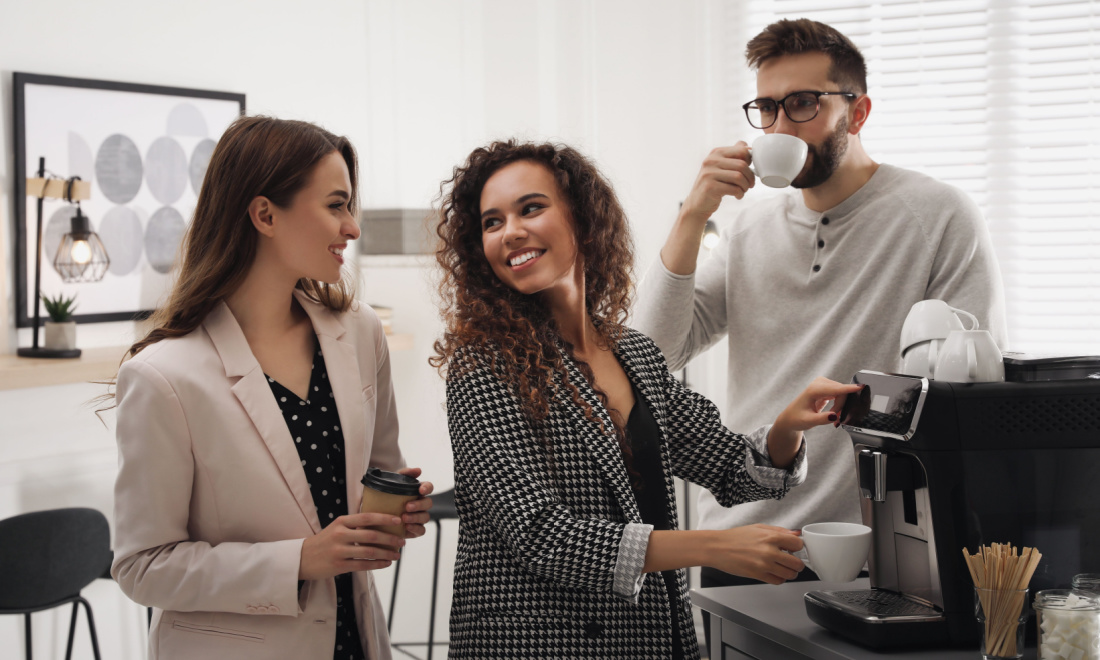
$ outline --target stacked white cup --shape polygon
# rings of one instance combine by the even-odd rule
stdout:
[[[943,300],[929,299],[920,301],[914,304],[904,322],[901,333],[901,352],[903,360],[902,373],[909,375],[932,379],[939,355],[944,343],[951,332],[965,329],[959,315],[966,317],[971,322],[970,330],[978,330],[978,322],[975,316],[963,310],[951,307]]]

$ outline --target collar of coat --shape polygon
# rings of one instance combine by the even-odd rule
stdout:
[[[670,463],[664,441],[666,430],[666,409],[663,385],[670,376],[664,363],[644,336],[629,328],[624,328],[623,334],[613,351],[634,386],[636,393],[644,397],[660,431],[662,463],[667,467]],[[642,523],[636,499],[619,445],[614,436],[601,431],[600,427],[586,416],[584,410],[566,400],[562,404],[572,418],[581,440],[612,489],[628,522]],[[615,428],[609,413],[594,389],[583,376],[577,363],[570,357],[559,338],[558,348],[571,379],[577,386],[582,399],[591,407],[594,413],[607,429]],[[666,471],[666,491],[671,480]]]

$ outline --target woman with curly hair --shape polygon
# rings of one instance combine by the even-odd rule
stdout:
[[[589,161],[570,147],[507,141],[476,149],[444,185],[436,257],[443,271],[440,287],[446,328],[432,361],[446,376],[448,418],[455,459],[456,500],[461,523],[450,624],[452,658],[579,657],[620,658],[698,658],[698,650],[686,589],[686,567],[705,565],[778,584],[795,576],[804,565],[792,553],[803,546],[795,531],[761,525],[716,531],[678,531],[673,476],[688,479],[709,489],[724,505],[782,496],[806,475],[801,431],[837,419],[823,409],[830,400],[839,406],[853,387],[818,378],[771,424],[745,436],[724,429],[714,404],[685,388],[671,375],[653,341],[624,325],[631,299],[632,243],[625,214],[609,184]]]

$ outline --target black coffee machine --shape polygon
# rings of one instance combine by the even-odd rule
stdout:
[[[860,591],[816,591],[805,594],[808,617],[820,625],[868,647],[975,645],[981,637],[974,610],[973,584],[961,552],[996,542],[1035,547],[1044,555],[1030,584],[1031,592],[1049,588],[1068,588],[1075,573],[1100,572],[1100,379],[1041,382],[953,383],[861,370],[852,381],[867,386],[844,407],[845,428],[853,441],[858,471],[863,522],[874,530],[868,565],[872,589]]]

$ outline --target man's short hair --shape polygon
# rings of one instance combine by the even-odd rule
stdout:
[[[829,56],[832,63],[829,74],[830,80],[838,84],[843,91],[866,93],[867,89],[866,79],[867,71],[865,60],[859,50],[848,38],[832,27],[809,19],[783,19],[770,25],[748,42],[745,55],[750,68],[757,70],[767,61],[778,57],[813,52],[821,52]]]

